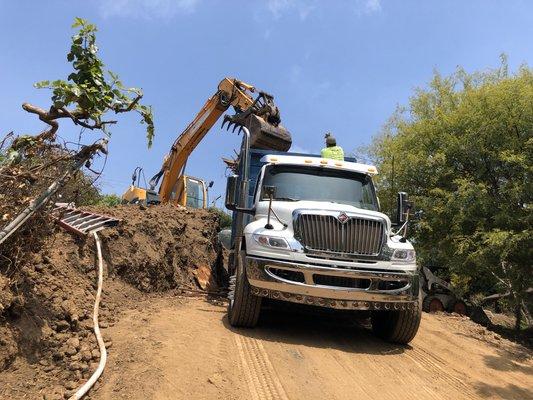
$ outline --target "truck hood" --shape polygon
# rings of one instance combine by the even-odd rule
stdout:
[[[272,208],[281,221],[285,223],[292,228],[293,211],[299,210],[333,211],[344,212],[351,214],[356,214],[362,217],[376,217],[384,219],[387,225],[387,231],[390,231],[391,226],[391,222],[388,216],[380,212],[358,208],[351,205],[330,202],[316,201],[279,201],[277,200],[272,202]],[[267,218],[268,210],[268,201],[259,201],[256,208],[255,221]],[[277,230],[276,224],[280,226],[274,215],[271,215],[271,222]]]

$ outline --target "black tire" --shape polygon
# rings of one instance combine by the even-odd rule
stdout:
[[[442,302],[438,297],[432,295],[428,295],[424,297],[422,304],[422,310],[425,312],[432,313],[437,312],[441,312],[446,311]]]
[[[252,328],[256,326],[258,321],[261,309],[261,302],[262,298],[251,293],[251,287],[247,279],[243,263],[243,257],[240,257],[239,264],[236,270],[236,274],[230,278],[230,286],[234,286],[233,290],[230,293],[230,299],[228,307],[228,319],[231,326],[235,327]]]
[[[412,309],[402,310],[380,311],[373,311],[371,315],[372,329],[377,336],[389,342],[401,344],[408,344],[415,336],[419,327],[421,319],[421,312],[420,301],[418,301]]]
[[[450,308],[450,312],[456,313],[460,315],[467,315],[468,310],[467,306],[465,302],[461,300],[455,300]]]

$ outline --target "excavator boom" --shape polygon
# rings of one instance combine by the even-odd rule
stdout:
[[[201,110],[173,144],[169,153],[165,158],[161,171],[152,179],[150,184],[154,187],[161,176],[162,180],[159,192],[161,203],[171,202],[174,198],[179,198],[177,183],[183,172],[188,157],[220,117],[230,106],[234,107],[236,114],[230,117],[226,117],[225,121],[234,127],[245,126],[251,131],[251,147],[287,151],[291,145],[291,137],[288,131],[280,125],[279,109],[274,104],[272,95],[258,91],[252,86],[236,79],[224,78],[220,83],[217,91],[204,105]],[[253,99],[253,94],[257,92],[257,97]]]

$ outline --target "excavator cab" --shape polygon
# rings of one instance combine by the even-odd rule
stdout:
[[[177,204],[189,208],[196,208],[198,209],[207,208],[208,204],[208,190],[213,184],[213,180],[208,184],[202,179],[186,175],[181,175],[175,184],[170,197],[170,203]],[[122,204],[134,204],[153,205],[161,203],[159,194],[153,190],[143,188],[134,181],[122,196]]]
[[[199,178],[191,177],[193,176],[182,175],[175,184],[171,196],[171,203],[178,204],[190,208],[207,208],[208,202],[208,188],[212,187],[213,183],[212,180],[207,186],[205,181]]]

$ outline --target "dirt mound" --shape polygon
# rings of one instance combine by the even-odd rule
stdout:
[[[92,330],[92,310],[95,292],[94,243],[93,239],[74,236],[57,227],[35,249],[18,261],[16,273],[6,274],[0,271],[0,381],[0,398],[19,398],[22,393],[28,394],[27,398],[62,398],[76,387],[94,371],[99,355]],[[220,264],[221,250],[217,240],[218,216],[205,210],[187,210],[171,206],[152,207],[146,210],[129,207],[93,208],[92,211],[114,216],[122,220],[120,225],[100,231],[106,267],[106,275],[100,315],[101,326],[105,328],[113,325],[121,311],[130,304],[147,297],[135,288],[144,291],[162,291],[175,288],[204,288],[215,291],[224,280]],[[103,329],[108,346],[112,346]]]
[[[225,282],[225,277],[221,262],[221,248],[217,239],[219,220],[217,215],[206,210],[192,210],[170,205],[163,205],[142,210],[138,207],[126,206],[105,209],[99,208],[90,208],[91,212],[102,212],[122,220],[118,227],[104,230],[101,234],[106,261],[111,273],[115,273],[131,284],[144,291],[160,291],[179,287],[215,290]]]

